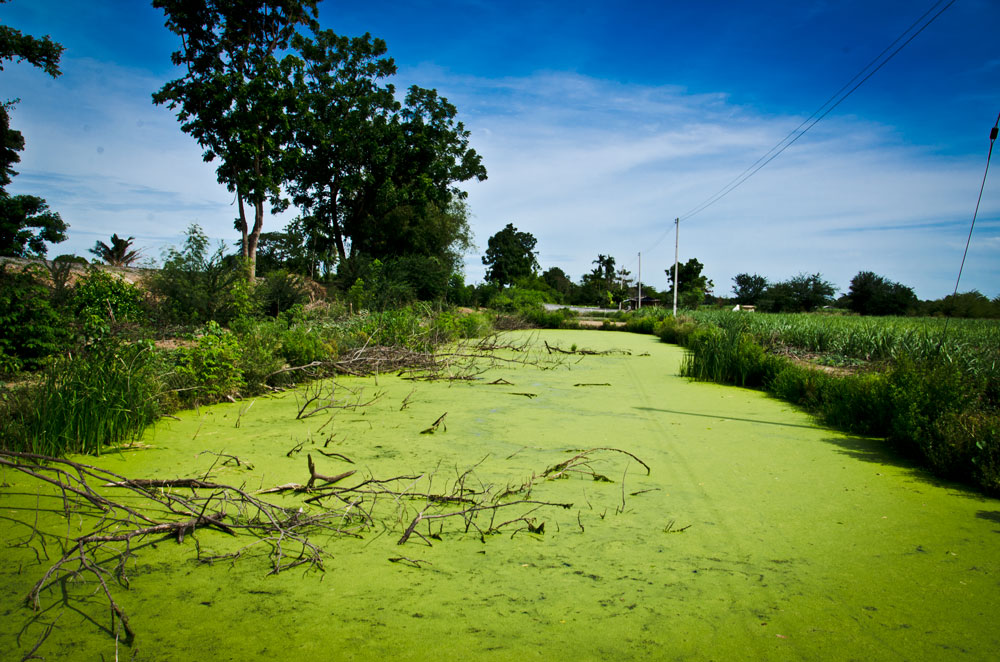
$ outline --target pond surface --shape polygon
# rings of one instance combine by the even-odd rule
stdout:
[[[474,382],[413,382],[394,375],[337,380],[363,401],[382,393],[370,406],[297,420],[301,392],[206,408],[163,421],[142,440],[147,448],[85,460],[133,478],[204,476],[251,490],[308,480],[307,453],[327,475],[357,468],[357,477],[412,475],[443,491],[465,472],[481,486],[517,486],[536,476],[531,499],[573,503],[573,508],[542,507],[529,514],[540,535],[516,525],[483,538],[448,519],[399,545],[413,511],[389,504],[384,518],[359,537],[318,536],[327,556],[324,574],[304,566],[273,576],[264,553],[212,565],[195,562],[195,541],[204,551],[232,544],[224,533],[203,528],[183,541],[148,538],[128,564],[129,589],[109,583],[137,633],[134,650],[119,644],[119,659],[164,660],[314,659],[319,660],[590,660],[986,660],[1000,649],[1000,502],[932,479],[872,441],[826,430],[787,405],[752,391],[688,381],[676,376],[683,351],[649,336],[597,331],[545,331],[534,334],[539,360],[561,359],[561,365],[498,364]],[[36,556],[37,544],[23,545],[40,504],[39,528],[77,537],[93,524],[80,514],[69,517],[29,478],[8,470],[0,476],[0,596],[0,659],[20,659],[58,615],[56,625],[38,653],[49,659],[116,659],[107,602],[92,581],[65,582],[42,594],[42,611],[36,621],[21,600],[60,552],[50,543],[48,560]],[[544,470],[592,448],[615,448],[635,456],[608,450],[592,453],[589,469],[610,479],[607,483],[580,472],[558,481],[542,478]],[[587,356],[546,354],[542,342],[555,346],[631,352]],[[242,462],[224,464],[204,451],[236,455]],[[434,434],[420,434],[447,412]],[[275,497],[301,504],[302,496]]]

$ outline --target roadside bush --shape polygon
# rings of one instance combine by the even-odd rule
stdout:
[[[664,342],[682,345],[685,345],[689,336],[693,333],[698,326],[694,319],[686,315],[677,315],[679,316],[668,315],[654,325],[654,333]]]

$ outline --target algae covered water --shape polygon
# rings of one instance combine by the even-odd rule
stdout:
[[[323,475],[357,471],[345,481],[406,476],[419,491],[453,493],[457,484],[491,495],[520,490],[542,505],[511,505],[510,525],[482,536],[486,523],[459,517],[423,522],[399,545],[420,506],[380,500],[376,518],[346,535],[316,534],[325,572],[306,564],[274,576],[263,547],[213,529],[200,529],[184,539],[150,536],[134,544],[124,567],[128,586],[110,574],[106,581],[137,634],[131,643],[116,642],[108,602],[91,575],[67,576],[42,592],[37,614],[22,601],[71,539],[93,524],[91,517],[64,509],[52,491],[16,471],[4,470],[0,484],[3,594],[0,645],[3,659],[21,659],[53,624],[38,653],[49,659],[236,660],[305,657],[327,660],[545,659],[770,660],[984,660],[1000,649],[1000,502],[939,482],[884,451],[879,442],[830,432],[803,414],[757,392],[688,381],[676,376],[683,351],[648,336],[592,331],[544,331],[532,335],[537,350],[530,362],[496,362],[473,381],[412,381],[396,375],[336,380],[355,406],[295,419],[306,398],[302,391],[188,412],[158,424],[136,450],[84,460],[132,478],[204,477],[254,492],[308,480],[307,455]],[[566,350],[584,348],[608,354],[548,354],[543,343]],[[276,497],[309,511],[300,494]],[[457,504],[434,505],[439,514],[463,509]],[[591,449],[565,472],[558,467]]]

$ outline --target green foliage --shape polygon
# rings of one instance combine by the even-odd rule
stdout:
[[[21,369],[35,370],[42,366],[46,358],[66,347],[70,339],[66,321],[51,303],[49,290],[42,282],[38,268],[29,267],[19,270],[11,269],[7,263],[0,266],[0,372],[14,372]]]
[[[911,288],[888,280],[871,272],[859,272],[851,281],[850,288],[845,298],[849,309],[862,315],[904,315],[918,302]]]
[[[198,337],[196,346],[176,350],[174,354],[175,366],[175,386],[179,391],[181,401],[190,404],[205,404],[237,396],[246,382],[237,367],[240,360],[241,349],[236,335],[221,328],[215,321],[209,321],[206,325],[204,334]]]
[[[92,269],[78,280],[72,292],[71,303],[76,318],[83,328],[85,336],[89,338],[105,335],[120,325],[141,322],[145,319],[144,300],[143,295],[138,287],[124,279],[98,269]]]
[[[196,324],[211,321],[226,323],[240,313],[246,313],[245,307],[253,305],[248,299],[249,294],[238,286],[246,277],[246,272],[237,261],[226,259],[221,245],[213,252],[209,254],[209,239],[196,223],[189,227],[183,247],[179,250],[172,248],[166,252],[162,268],[151,277],[148,284],[151,292],[157,299],[159,315],[168,321],[177,323]],[[238,293],[244,294],[241,300],[233,296]]]
[[[789,280],[769,285],[758,301],[761,310],[767,312],[808,312],[830,303],[836,290],[832,283],[823,280],[821,274],[812,275],[800,274]]]
[[[0,415],[0,441],[6,448],[48,455],[62,455],[68,453],[100,453],[106,444],[117,445],[139,437],[160,413],[159,396],[162,390],[161,367],[150,345],[142,343],[126,344],[114,339],[108,339],[87,347],[85,351],[59,359],[43,373],[41,382],[4,393]]]
[[[679,286],[678,293],[678,302],[681,307],[688,310],[697,309],[705,299],[706,293],[710,291],[714,285],[702,272],[704,265],[694,257],[683,263],[677,264]],[[668,290],[672,299],[674,286],[674,268],[665,269],[669,283]]]
[[[435,316],[431,323],[431,334],[435,343],[444,343],[462,339],[483,337],[493,330],[489,318],[486,314],[477,312],[462,314],[444,311]]]
[[[489,238],[487,251],[481,261],[487,266],[486,279],[501,286],[513,284],[516,279],[532,275],[538,267],[535,249],[537,240],[531,233],[519,231],[509,222],[504,228]]]
[[[300,306],[309,302],[309,292],[303,278],[283,269],[269,272],[256,286],[256,294],[259,304],[268,315],[275,317],[295,306]]]
[[[47,252],[45,243],[58,243],[65,240],[67,226],[58,213],[50,211],[44,199],[29,195],[17,195],[11,196],[0,190],[0,255],[16,257],[42,257]]]
[[[757,274],[740,273],[733,278],[734,284],[732,289],[734,294],[734,299],[737,304],[746,305],[756,305],[767,288],[768,284],[766,278]]]
[[[696,330],[697,324],[694,319],[689,316],[681,314],[676,316],[667,315],[654,326],[654,333],[664,342],[685,345],[689,336]]]
[[[1000,319],[1000,296],[990,300],[984,295],[974,290],[969,292],[950,295],[936,301],[930,301],[917,305],[921,314],[939,316],[978,319]]]
[[[572,300],[577,287],[563,270],[557,267],[552,267],[541,274],[541,278],[551,289],[559,294],[562,302]]]

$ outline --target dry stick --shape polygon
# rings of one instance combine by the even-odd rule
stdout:
[[[431,426],[420,432],[420,434],[431,434],[435,433],[438,427],[442,425],[444,420],[448,413],[446,412],[440,416]],[[446,425],[444,425],[444,431],[448,431]]]
[[[498,509],[510,506],[532,504],[534,505],[560,507],[567,509],[572,507],[573,503],[562,503],[526,500],[516,502],[499,504],[495,504],[484,506],[474,506],[460,511],[456,511],[448,513],[425,515],[426,508],[420,512],[417,516],[411,523],[397,543],[402,546],[407,541],[420,521],[434,520],[466,515],[486,511],[492,511],[495,513]]]
[[[409,564],[416,568],[420,569],[422,563],[430,565],[433,564],[429,561],[418,559],[413,559],[406,557],[398,556],[400,557],[390,557],[388,560],[393,563],[401,563]]]
[[[570,459],[555,465],[547,469],[542,475],[546,477],[554,473],[560,473],[580,459],[585,457],[589,454],[598,451],[611,451],[621,453],[627,455],[635,460],[645,468],[648,476],[651,472],[650,467],[644,462],[632,453],[621,449],[609,447],[597,447],[582,451]]]
[[[354,464],[354,461],[342,454],[334,452],[327,452],[320,449],[316,449],[317,452],[327,457],[333,457],[341,459],[349,463]]]
[[[333,476],[326,476],[318,473],[315,469],[315,465],[311,457],[311,453],[307,455],[308,466],[310,474],[310,478],[307,485],[307,489],[311,488],[316,480],[324,481],[327,484],[334,484],[356,473],[356,470],[352,470],[344,473]]]

